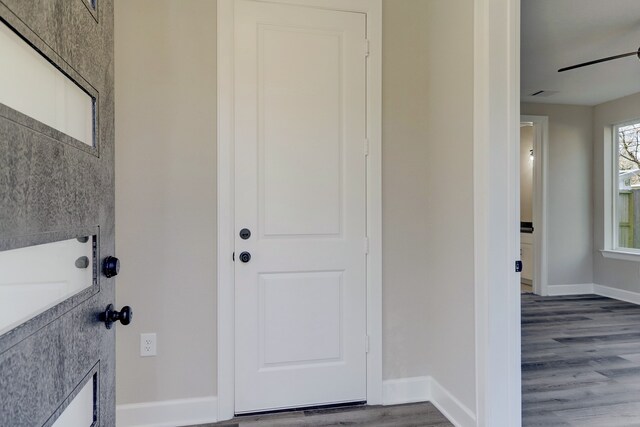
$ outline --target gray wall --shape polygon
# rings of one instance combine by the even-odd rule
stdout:
[[[564,105],[522,103],[521,108],[521,115],[549,116],[549,133],[547,215],[548,285],[584,284],[593,283],[593,116],[593,107]]]
[[[116,0],[117,246],[124,267],[118,281],[118,303],[131,305],[137,310],[134,324],[118,331],[118,403],[128,403],[216,395],[215,358],[216,301],[215,296],[215,161],[215,3],[210,0]],[[475,344],[474,327],[472,155],[473,151],[473,0],[385,0],[383,4],[384,47],[383,70],[383,343],[385,379],[431,375],[472,411],[475,407]],[[158,332],[158,357],[138,357],[140,332]],[[174,313],[179,311],[184,319],[177,319]]]
[[[604,229],[605,225],[604,212],[611,207],[604,205],[604,185],[605,173],[604,169],[605,137],[605,132],[611,132],[611,125],[636,119],[640,119],[640,93],[598,105],[594,109],[594,120],[593,124],[594,140],[594,174],[593,189],[595,206],[594,213],[594,237],[595,241],[594,262],[594,281],[598,284],[636,292],[640,292],[640,269],[637,262],[608,259],[603,258],[599,251],[605,247]]]

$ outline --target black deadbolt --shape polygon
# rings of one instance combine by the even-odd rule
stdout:
[[[239,236],[242,238],[240,239],[246,240],[250,238],[251,237],[251,233],[249,229],[245,228],[244,228],[240,231]]]
[[[103,264],[102,266],[103,270],[103,274],[108,278],[115,276],[119,273],[120,263],[118,258],[112,256],[108,256],[103,260]]]
[[[100,316],[100,320],[104,322],[107,329],[111,329],[113,322],[120,321],[122,325],[129,325],[132,319],[133,315],[133,310],[128,306],[124,306],[120,312],[114,310],[113,304],[109,304],[105,310]]]
[[[251,254],[250,253],[245,251],[240,254],[239,259],[244,263],[245,263],[249,262],[251,258]]]

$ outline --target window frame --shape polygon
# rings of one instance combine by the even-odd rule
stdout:
[[[609,231],[605,235],[605,249],[600,252],[605,258],[609,258],[640,262],[640,248],[630,248],[620,246],[619,241],[618,201],[619,185],[619,129],[626,126],[634,125],[640,125],[640,118],[612,124],[605,130],[605,136],[609,135],[610,140],[608,150],[610,158],[605,157],[605,176],[608,176],[609,183],[605,182],[605,200],[605,211],[609,209],[610,215],[609,219],[605,216],[605,231]],[[606,173],[610,167],[610,174]]]

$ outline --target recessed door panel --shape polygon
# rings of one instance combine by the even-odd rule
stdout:
[[[235,2],[235,222],[236,226],[235,299],[236,409],[238,413],[366,400],[366,179],[365,161],[366,97],[365,14],[243,0]]]
[[[315,235],[322,236],[339,234],[341,229],[342,163],[342,50],[343,38],[340,32],[325,32],[264,25],[258,28],[259,111],[258,116],[261,181],[261,210],[264,216],[264,235]]]
[[[343,322],[342,317],[342,272],[308,272],[306,273],[285,273],[265,274],[260,276],[260,304],[262,328],[261,343],[264,368],[287,367],[317,363],[338,363],[342,357]]]

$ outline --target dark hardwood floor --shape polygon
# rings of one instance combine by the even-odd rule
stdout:
[[[523,426],[576,426],[587,427],[640,426],[640,306],[603,297],[590,295],[563,297],[541,297],[530,294],[522,294],[522,362]]]
[[[275,414],[251,416],[241,416],[227,422],[203,425],[197,427],[283,427],[287,426],[324,427],[345,425],[383,427],[451,427],[453,426],[430,402],[404,405],[390,406],[357,406],[332,409],[300,410]]]

